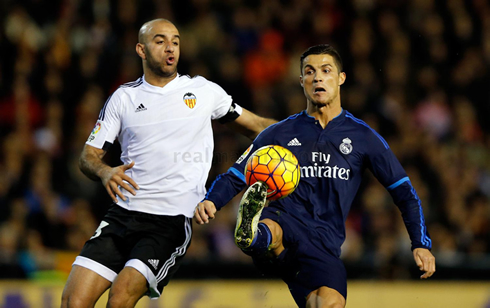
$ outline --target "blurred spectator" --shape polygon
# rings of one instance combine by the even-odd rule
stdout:
[[[244,59],[245,73],[245,80],[251,88],[269,88],[275,84],[284,77],[288,64],[288,60],[283,50],[284,37],[277,31],[273,30],[267,30],[261,35],[257,49],[255,49],[247,53]]]

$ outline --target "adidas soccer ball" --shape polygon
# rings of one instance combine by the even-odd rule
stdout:
[[[299,184],[300,176],[300,169],[298,161],[292,152],[285,148],[277,145],[269,145],[260,148],[253,153],[248,160],[246,165],[245,174],[247,185],[251,185],[258,181],[264,182],[268,187],[268,194],[267,199],[272,200],[276,200],[285,197],[294,191]]]

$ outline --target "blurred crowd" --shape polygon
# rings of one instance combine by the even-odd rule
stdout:
[[[365,121],[385,138],[404,166],[422,202],[438,265],[449,268],[474,264],[488,264],[490,248],[490,3],[485,0],[348,0],[251,0],[51,0],[2,0],[0,7],[0,277],[34,277],[37,272],[59,269],[78,253],[86,240],[92,236],[110,201],[101,184],[88,179],[78,170],[78,157],[106,99],[120,84],[134,80],[142,75],[141,63],[135,52],[138,30],[145,21],[161,17],[174,21],[181,33],[181,57],[178,73],[203,76],[219,84],[241,105],[261,115],[280,120],[305,108],[306,102],[299,81],[299,56],[309,46],[327,42],[338,49],[343,58],[347,79],[341,91],[343,107]],[[347,235],[342,257],[349,268],[370,268],[369,278],[405,278],[409,276],[408,267],[413,265],[409,239],[398,210],[384,188],[368,173],[347,221]],[[186,262],[203,264],[220,263],[250,264],[250,260],[232,243],[238,199],[218,213],[218,218],[204,227],[195,225],[193,239]],[[208,184],[219,174],[225,172],[248,146],[250,141],[215,122],[215,157]],[[120,164],[118,148],[115,144],[106,157],[108,164]]]

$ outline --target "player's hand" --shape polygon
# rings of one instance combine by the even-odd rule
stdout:
[[[431,277],[434,273],[436,269],[435,268],[435,258],[432,254],[428,249],[421,248],[417,248],[413,250],[414,259],[417,265],[421,271],[424,271],[424,274],[419,278],[424,279]]]
[[[216,209],[215,204],[211,201],[207,200],[203,200],[205,201],[199,203],[196,207],[194,216],[197,223],[200,224],[209,223],[209,220],[215,218]]]
[[[139,189],[139,187],[132,178],[125,174],[125,171],[131,168],[135,165],[134,161],[129,164],[121,165],[117,167],[112,168],[108,168],[101,172],[100,177],[103,185],[114,202],[118,202],[117,201],[116,195],[120,197],[122,200],[126,201],[125,197],[120,190],[119,186],[123,188],[129,192],[133,195],[137,195],[135,189]]]

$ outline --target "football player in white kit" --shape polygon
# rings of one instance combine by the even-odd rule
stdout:
[[[213,149],[212,119],[218,119],[222,122],[233,121],[236,128],[252,138],[275,121],[257,116],[232,102],[232,98],[219,86],[201,77],[191,77],[177,74],[177,65],[180,53],[180,36],[176,27],[168,20],[157,19],[146,23],[141,27],[136,52],[142,58],[144,75],[136,81],[122,85],[109,98],[100,112],[98,120],[86,143],[80,158],[80,169],[90,178],[101,181],[114,202],[93,236],[88,240],[74,263],[62,296],[62,307],[93,307],[102,294],[110,287],[108,307],[133,307],[143,295],[147,295],[151,298],[158,298],[171,277],[177,269],[190,243],[192,231],[191,221],[195,206],[205,195],[205,184],[211,165]],[[121,145],[123,166],[111,167],[103,162],[102,158],[116,137]]]

